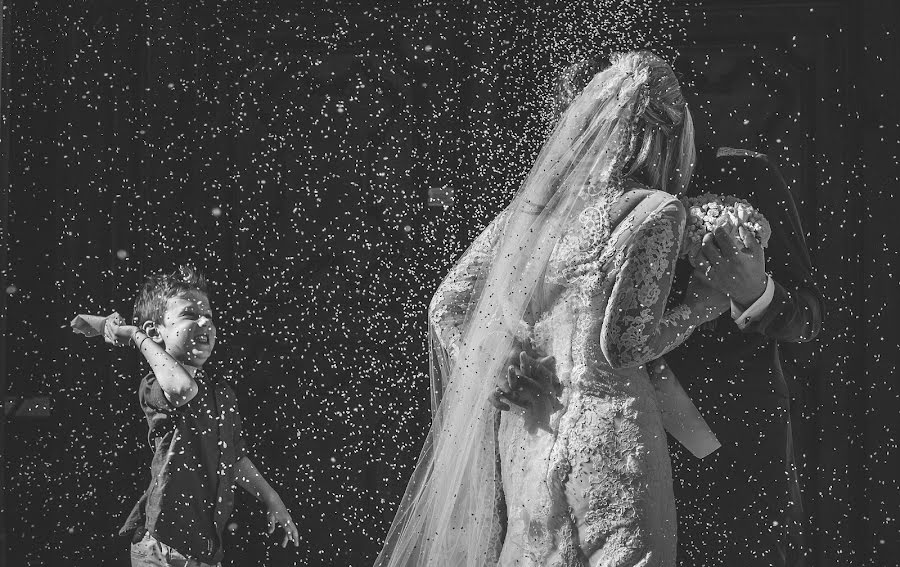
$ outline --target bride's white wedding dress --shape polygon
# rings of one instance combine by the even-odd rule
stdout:
[[[527,324],[535,349],[554,356],[562,387],[562,408],[536,407],[522,413],[503,412],[496,431],[500,487],[497,502],[500,529],[494,540],[499,566],[671,566],[675,564],[676,520],[667,443],[653,388],[644,365],[678,346],[703,319],[685,306],[665,310],[685,223],[685,211],[676,198],[663,192],[644,192],[637,199],[589,200],[552,252],[540,290],[548,307]],[[506,213],[501,213],[482,233],[441,285],[430,304],[429,314],[440,343],[451,358],[455,355],[461,323],[482,268],[490,262]]]

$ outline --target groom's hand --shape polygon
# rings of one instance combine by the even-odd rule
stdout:
[[[732,237],[727,227],[719,227],[712,233],[705,235],[698,258],[697,267],[704,274],[711,285],[727,295],[743,309],[751,305],[766,291],[767,277],[765,271],[765,258],[763,249],[752,233],[743,227],[739,228],[739,240]]]

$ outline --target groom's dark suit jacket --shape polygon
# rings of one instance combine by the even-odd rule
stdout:
[[[675,442],[671,442],[679,523],[679,565],[711,567],[804,566],[803,530],[806,523],[796,471],[790,417],[790,383],[793,378],[781,359],[782,343],[813,341],[822,326],[823,299],[812,277],[812,266],[794,199],[777,167],[763,154],[721,148],[717,151],[701,152],[689,196],[707,192],[744,197],[770,220],[773,232],[766,252],[766,268],[776,284],[773,300],[760,318],[741,331],[728,313],[695,332],[687,342],[665,358],[721,443],[721,449],[700,461]],[[679,301],[692,267],[680,260],[671,301]]]

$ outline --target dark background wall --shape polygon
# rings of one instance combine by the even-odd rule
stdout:
[[[361,565],[374,558],[415,460],[429,417],[424,313],[430,295],[451,263],[516,188],[541,140],[541,91],[557,62],[590,49],[559,35],[588,33],[565,25],[590,2],[516,6],[511,2],[300,6],[286,2],[209,3],[5,1],[3,5],[2,110],[2,303],[0,386],[7,399],[2,435],[5,565],[119,565],[127,562],[127,541],[114,535],[146,481],[149,453],[134,390],[142,371],[136,355],[72,335],[67,323],[77,312],[129,312],[134,292],[147,271],[194,261],[211,275],[220,336],[213,367],[232,376],[254,460],[290,507],[303,538],[301,550],[281,550],[265,533],[261,506],[242,495],[227,540],[226,565]],[[650,46],[677,57],[703,144],[750,147],[773,155],[791,181],[828,303],[827,327],[816,343],[788,349],[806,504],[813,518],[813,566],[900,565],[900,471],[896,321],[897,208],[892,199],[898,175],[897,13],[893,1],[745,2],[679,4],[623,23],[624,3],[608,2],[597,20],[616,47]],[[429,188],[455,188],[453,207],[429,206]]]

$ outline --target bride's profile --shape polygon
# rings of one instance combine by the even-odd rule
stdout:
[[[671,67],[654,54],[644,51],[615,55],[568,104],[511,203],[495,217],[453,267],[436,292],[429,309],[434,420],[376,566],[671,566],[675,564],[676,518],[666,437],[645,364],[675,348],[698,326],[727,310],[728,300],[695,278],[684,303],[667,309],[666,305],[685,226],[685,210],[677,198],[689,185],[695,157],[692,118]],[[526,345],[556,360],[559,396],[540,399],[514,412],[499,412],[490,398],[506,377],[509,360]]]

